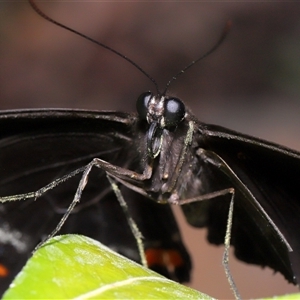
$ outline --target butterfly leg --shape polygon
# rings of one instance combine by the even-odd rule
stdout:
[[[82,193],[88,181],[88,176],[93,166],[93,161],[84,167],[80,168],[69,174],[57,180],[55,180],[55,184],[52,188],[56,186],[66,180],[69,179],[79,173],[83,171],[83,174],[78,185],[76,192],[74,196],[73,200],[67,209],[65,213],[59,222],[56,227],[48,236],[48,237],[37,245],[34,250],[35,251],[39,248],[48,240],[57,234],[71,213],[78,202],[80,201]],[[43,191],[43,193],[47,191],[47,187],[51,185],[51,182],[50,184],[43,188],[38,191]],[[64,180],[61,179],[66,179]]]
[[[142,265],[146,267],[148,266],[145,254],[145,250],[144,245],[142,240],[143,238],[142,234],[139,229],[136,223],[129,213],[127,204],[123,197],[123,196],[118,186],[112,178],[108,175],[107,176],[107,177],[113,190],[126,217],[128,224],[135,239],[137,243],[138,250],[140,255]]]
[[[48,185],[35,192],[24,194],[0,198],[0,201],[5,202],[5,200],[9,201],[13,201],[18,200],[29,198],[38,198],[48,190],[53,188],[59,184],[76,175],[81,172],[83,173],[79,183],[75,194],[73,200],[67,209],[65,213],[56,227],[48,236],[45,240],[48,240],[57,234],[75,207],[80,201],[83,192],[85,187],[88,182],[88,177],[91,169],[95,166],[101,169],[107,173],[107,175],[117,179],[124,178],[125,181],[130,179],[137,183],[141,183],[151,175],[151,169],[150,167],[142,174],[137,173],[130,170],[119,167],[111,164],[103,160],[96,158],[94,158],[89,164],[70,173],[54,181]],[[142,244],[140,234],[136,231],[138,230],[134,222],[132,223],[133,219],[129,224],[133,231],[134,236],[137,237],[138,247],[141,250]],[[116,195],[120,203],[122,204],[122,196],[116,184],[109,180]],[[35,250],[39,248],[46,241],[44,240],[36,246]],[[144,253],[141,257],[146,266],[145,257],[143,260]],[[124,181],[124,184],[130,187],[132,186]],[[124,211],[126,212],[126,209],[121,205]],[[118,180],[122,182],[124,180]]]
[[[229,194],[231,194],[231,197],[227,219],[226,232],[224,240],[224,250],[222,262],[225,272],[227,279],[236,299],[239,300],[241,299],[240,295],[235,283],[229,267],[229,253],[233,219],[234,201],[235,192],[234,188],[229,188],[206,194],[194,198],[181,200],[174,203],[177,204],[182,205],[199,201],[202,201],[211,199]]]
[[[234,205],[234,188],[233,191],[230,202],[227,221],[226,232],[224,242],[224,247],[225,247],[223,255],[222,263],[224,268],[227,279],[236,299],[239,300],[241,299],[241,297],[235,283],[229,267],[229,256],[230,244],[232,228],[233,215]]]
[[[36,191],[23,194],[14,195],[10,196],[0,197],[0,202],[4,203],[13,201],[24,200],[32,198],[36,199],[43,195],[44,194],[49,190],[50,190],[57,186],[63,182],[73,177],[78,174],[83,172],[86,168],[86,166],[79,168],[72,172],[68,174],[53,181],[52,182]]]

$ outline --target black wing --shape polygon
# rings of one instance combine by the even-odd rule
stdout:
[[[235,246],[235,254],[239,259],[248,263],[268,266],[282,273],[290,282],[299,283],[300,275],[300,160],[300,153],[274,144],[214,125],[208,125],[199,123],[199,147],[204,149],[213,156],[217,155],[225,162],[219,169],[207,164],[202,164],[202,175],[205,188],[207,192],[215,191],[223,188],[234,187],[236,192],[231,244]],[[220,244],[224,243],[224,238],[228,212],[228,200],[220,199],[213,199],[193,205],[183,206],[188,222],[197,227],[208,226],[208,238],[211,243]],[[285,244],[265,217],[259,206],[261,206],[283,235],[293,251],[289,252]],[[195,209],[198,213],[198,219],[195,213]],[[229,172],[230,168],[233,173]]]
[[[66,110],[35,110],[33,111],[7,111],[0,113],[0,197],[31,192],[36,190],[88,163],[96,157],[125,168],[135,168],[140,160],[139,155],[132,142],[135,137],[136,116],[124,113]],[[4,266],[9,273],[0,277],[0,292],[4,291],[12,279],[24,264],[34,247],[55,228],[67,206],[71,203],[81,175],[80,174],[66,181],[36,200],[32,199],[0,204],[0,266]],[[110,247],[130,258],[139,261],[136,243],[128,226],[127,221],[110,187],[103,171],[96,169],[91,172],[88,183],[80,202],[59,233],[77,233],[86,235],[99,240]],[[129,206],[132,216],[140,228],[145,239],[146,248],[177,248],[185,262],[175,270],[175,274],[171,274],[162,266],[152,266],[166,275],[176,278],[180,281],[188,281],[191,267],[190,258],[181,241],[179,231],[170,207],[165,205],[160,205],[124,187],[120,187]]]

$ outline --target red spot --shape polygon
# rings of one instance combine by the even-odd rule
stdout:
[[[145,251],[146,259],[149,266],[157,265],[161,265],[163,264],[162,255],[162,249],[158,249],[150,248]]]
[[[175,268],[184,265],[184,262],[180,254],[177,250],[170,249],[166,249],[150,248],[145,251],[147,261],[149,266],[158,265],[169,267],[173,267]]]
[[[7,277],[9,273],[9,271],[4,265],[0,264],[0,277]]]
[[[177,267],[180,266],[184,265],[184,262],[182,257],[178,251],[176,250],[168,250],[167,252],[170,260],[173,266]]]

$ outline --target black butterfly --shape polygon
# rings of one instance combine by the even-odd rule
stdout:
[[[1,196],[17,193],[25,193],[36,190],[50,182],[88,163],[95,157],[99,157],[117,165],[137,170],[141,168],[141,160],[135,144],[139,125],[137,116],[124,113],[68,110],[37,110],[33,111],[0,111],[0,159],[1,163],[0,174],[0,184]],[[0,279],[0,286],[2,293],[16,274],[25,263],[34,247],[55,228],[71,202],[81,175],[80,173],[52,190],[36,201],[30,199],[1,204],[0,217],[1,226],[0,245],[0,264],[10,273]],[[93,170],[89,177],[89,181],[79,204],[64,224],[61,233],[80,233],[99,240],[119,252],[136,261],[140,260],[138,249],[123,212],[108,182],[104,172]],[[166,205],[160,205],[124,187],[119,186],[129,207],[131,216],[137,223],[145,238],[146,255],[152,268],[167,276],[182,282],[189,280],[191,265],[190,258],[181,241],[178,228],[170,207]],[[170,251],[170,259],[177,259],[176,254],[180,257],[179,265],[174,262],[175,274],[170,274],[167,268],[159,260],[163,250],[167,254],[168,250],[175,251],[175,258]]]
[[[195,227],[207,227],[209,243],[224,244],[230,200],[234,199],[234,206],[231,239],[237,258],[252,264],[270,267],[282,273],[288,281],[298,285],[300,273],[300,249],[298,183],[300,179],[300,154],[292,150],[220,127],[199,122],[185,107],[179,99],[166,97],[164,92],[156,97],[147,91],[138,98],[138,114],[111,112],[64,110],[6,111],[0,113],[0,197],[31,192],[86,165],[95,158],[94,165],[103,169],[93,168],[80,202],[65,223],[61,231],[81,233],[98,239],[135,260],[139,259],[135,241],[130,231],[104,171],[120,183],[119,187],[129,206],[130,212],[145,237],[145,250],[175,249],[181,260],[173,273],[163,264],[155,262],[151,265],[166,275],[181,281],[188,281],[191,265],[190,258],[181,241],[179,231],[169,206],[158,204],[154,201],[185,204],[188,199],[203,200],[182,206],[187,221]],[[0,286],[3,291],[17,271],[21,268],[34,246],[56,226],[72,199],[82,174],[78,174],[44,194],[37,202],[33,199],[2,204],[0,209],[1,227],[0,254],[3,277]]]

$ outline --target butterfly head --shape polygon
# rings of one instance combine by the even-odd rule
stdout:
[[[154,95],[150,92],[145,92],[139,96],[136,105],[139,116],[141,120],[146,120],[150,126],[147,135],[147,145],[148,153],[151,158],[154,158],[158,156],[160,152],[162,143],[163,133],[164,129],[170,130],[175,128],[184,120],[186,112],[184,103],[179,99],[174,97],[170,97],[158,95]]]

